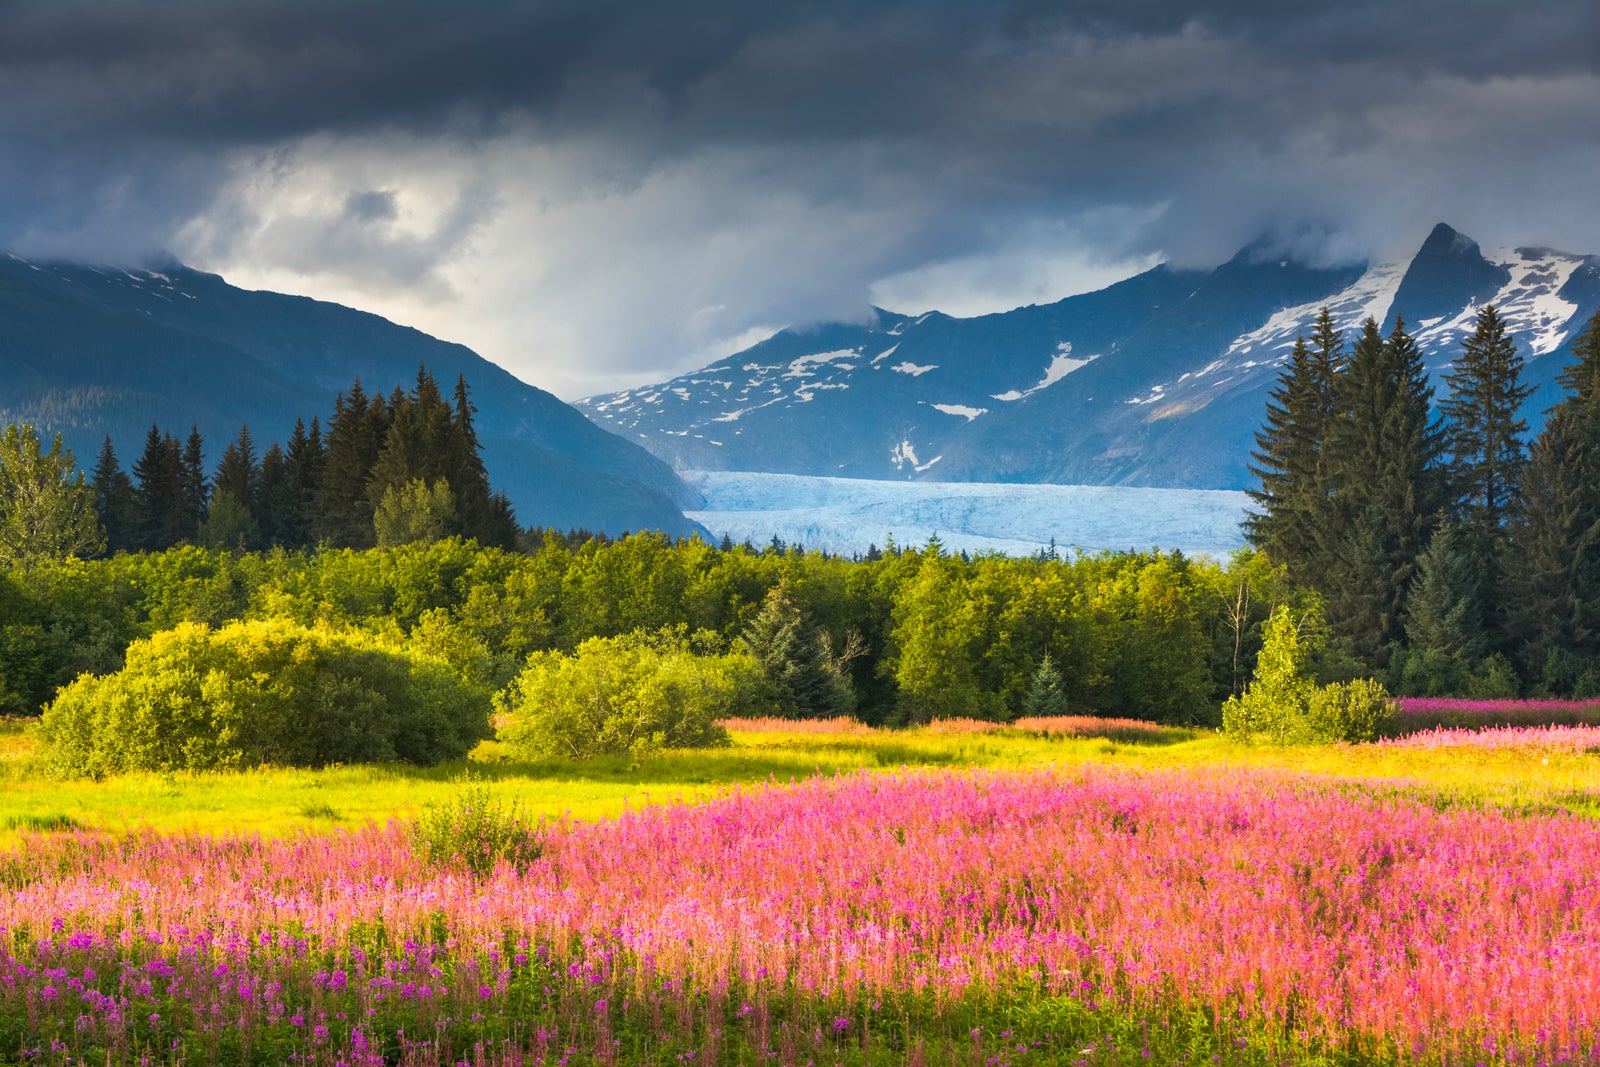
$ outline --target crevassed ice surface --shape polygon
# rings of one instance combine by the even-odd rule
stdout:
[[[775,536],[790,544],[848,554],[884,546],[890,536],[899,546],[924,545],[934,533],[949,551],[995,551],[1027,556],[1048,547],[1053,538],[1060,552],[1081,551],[1167,549],[1222,558],[1245,544],[1240,528],[1249,502],[1243,491],[1026,484],[882,481],[743,472],[685,471],[681,476],[706,498],[704,508],[685,513],[717,536],[762,547]]]

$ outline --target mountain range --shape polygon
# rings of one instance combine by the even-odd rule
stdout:
[[[1400,315],[1421,346],[1438,394],[1444,394],[1442,375],[1486,303],[1499,309],[1526,360],[1525,380],[1537,388],[1525,411],[1533,426],[1556,396],[1555,377],[1570,360],[1571,341],[1600,305],[1600,257],[1526,247],[1488,251],[1441,222],[1407,261],[1325,266],[1301,263],[1258,241],[1209,272],[1160,266],[1099,291],[976,318],[956,318],[933,311],[911,317],[875,308],[865,321],[786,329],[742,352],[657,385],[588,398],[577,403],[595,422],[641,445],[677,468],[886,479],[1244,489],[1255,483],[1246,466],[1268,396],[1294,343],[1326,305],[1349,341],[1369,315],[1389,329]]]
[[[259,447],[287,437],[297,417],[329,419],[336,395],[359,378],[368,394],[414,385],[419,365],[426,365],[447,392],[462,374],[478,411],[475,422],[491,484],[508,495],[522,524],[619,532],[654,528],[679,536],[703,530],[681,513],[701,500],[662,460],[598,427],[551,394],[527,384],[470,350],[361,311],[308,298],[239,289],[215,275],[172,264],[153,269],[125,269],[39,262],[0,256],[0,423],[29,422],[46,434],[58,432],[86,468],[108,433],[125,469],[132,467],[152,422],[182,438],[198,425],[212,464],[246,423]]]

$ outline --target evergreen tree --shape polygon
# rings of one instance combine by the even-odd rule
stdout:
[[[1420,556],[1427,545],[1447,499],[1442,467],[1443,430],[1430,416],[1431,390],[1418,348],[1399,317],[1389,337],[1382,338],[1376,322],[1369,317],[1336,380],[1338,411],[1327,436],[1330,476],[1335,488],[1328,519],[1317,532],[1326,567],[1319,586],[1327,598],[1328,625],[1343,649],[1371,668],[1383,668],[1404,632],[1406,601]]]
[[[374,505],[367,492],[368,483],[389,428],[388,410],[381,396],[368,399],[358,378],[347,397],[342,394],[335,400],[335,411],[326,435],[326,454],[315,495],[317,508],[313,530],[314,536],[337,547],[370,547],[374,542],[373,515]]]
[[[1599,310],[1572,347],[1578,360],[1559,377],[1565,396],[1548,414],[1544,427],[1531,446],[1522,478],[1520,509],[1511,531],[1507,584],[1507,628],[1512,651],[1524,674],[1539,692],[1569,695],[1593,689],[1600,681],[1600,314]]]
[[[1526,422],[1517,416],[1532,388],[1521,382],[1523,361],[1494,307],[1486,306],[1479,312],[1475,333],[1463,342],[1460,356],[1445,379],[1452,393],[1440,406],[1446,420],[1450,454],[1447,475],[1452,502],[1463,527],[1458,549],[1471,557],[1470,566],[1479,574],[1478,600],[1470,609],[1484,633],[1498,635],[1503,631],[1503,573],[1510,520],[1516,505],[1525,457],[1522,435],[1527,431]]]
[[[146,438],[144,450],[132,470],[136,486],[135,541],[137,549],[151,551],[164,550],[190,538],[190,507],[185,485],[182,448],[176,439],[153,424]]]
[[[133,482],[120,466],[109,435],[106,435],[91,478],[95,507],[105,532],[107,553],[133,550],[136,546],[136,503]]]
[[[854,709],[854,695],[847,677],[832,662],[825,636],[814,626],[795,600],[786,581],[781,583],[766,596],[761,610],[742,634],[743,644],[756,661],[773,691],[778,716],[796,718],[825,718],[848,714]]]
[[[213,480],[213,492],[218,493],[225,491],[253,514],[260,491],[260,467],[248,426],[243,425],[237,438],[228,445],[223,454]]]
[[[209,549],[242,553],[261,543],[261,532],[249,508],[225,486],[213,492],[211,502],[199,532],[199,543]]]
[[[1029,718],[1065,716],[1068,712],[1068,702],[1060,671],[1054,667],[1050,655],[1046,651],[1023,696],[1022,714]]]
[[[453,397],[453,409],[449,425],[449,444],[445,458],[445,474],[456,494],[458,527],[464,536],[477,539],[480,544],[506,547],[504,516],[492,501],[493,494],[487,473],[481,458],[481,448],[474,425],[475,406],[471,403],[465,376],[458,376]]]
[[[191,432],[184,447],[182,462],[186,510],[185,523],[185,539],[192,540],[198,535],[199,525],[203,521],[209,502],[210,487],[205,475],[203,445],[203,439],[196,425],[192,424]]]
[[[413,480],[429,484],[442,479],[449,483],[453,495],[456,487],[451,480],[451,452],[457,436],[452,423],[453,412],[449,403],[444,400],[435,380],[425,367],[419,367],[415,386],[409,396],[397,388],[389,403],[389,422],[379,454],[369,476],[366,493],[375,508],[389,489],[404,490]],[[455,519],[452,515],[452,532],[457,532]]]
[[[253,516],[260,533],[262,546],[275,546],[294,547],[299,545],[297,526],[299,515],[298,498],[288,461],[282,448],[274,441],[263,455],[260,465],[259,491]]]
[[[1474,334],[1463,341],[1460,356],[1444,378],[1452,393],[1440,406],[1445,417],[1450,453],[1447,475],[1456,508],[1465,526],[1497,544],[1503,540],[1508,514],[1516,497],[1520,473],[1525,459],[1522,437],[1528,427],[1518,412],[1533,388],[1521,382],[1523,361],[1493,305],[1481,309]]]
[[[1400,691],[1420,695],[1465,695],[1470,676],[1490,649],[1481,614],[1484,577],[1481,556],[1472,549],[1472,534],[1451,522],[1438,527],[1421,559],[1409,603],[1406,631],[1409,642],[1401,674]]]
[[[1289,362],[1269,398],[1265,426],[1257,433],[1250,471],[1260,479],[1261,488],[1249,492],[1260,511],[1246,518],[1246,538],[1276,562],[1285,565],[1302,584],[1315,584],[1320,556],[1317,534],[1326,518],[1329,483],[1324,447],[1335,407],[1334,377],[1343,349],[1342,335],[1334,326],[1329,308],[1321,309],[1311,347],[1298,337]]]
[[[287,480],[292,492],[291,512],[276,525],[286,547],[304,547],[313,543],[316,514],[316,496],[326,458],[319,420],[313,416],[309,431],[301,418],[297,420],[285,454]]]

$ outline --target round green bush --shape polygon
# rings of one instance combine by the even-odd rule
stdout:
[[[217,629],[191,622],[130,645],[123,670],[104,676],[85,675],[63,688],[45,713],[40,727],[47,766],[60,775],[98,776],[131,770],[236,769],[261,765],[300,766],[404,760],[424,766],[463,757],[477,741],[490,735],[488,695],[463,683],[445,663],[396,649],[371,635],[302,627],[286,620],[236,622]]]
[[[527,667],[497,701],[505,719],[498,736],[514,754],[527,758],[556,757],[581,759],[610,754],[642,754],[658,748],[714,747],[730,743],[718,718],[751,713],[754,702],[769,694],[758,665],[748,654],[698,655],[681,635],[669,630],[656,634],[638,633],[583,641],[571,654],[552,652],[533,654]]]

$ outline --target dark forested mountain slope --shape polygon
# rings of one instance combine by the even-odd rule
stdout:
[[[477,428],[492,483],[510,497],[522,524],[621,531],[655,528],[682,535],[695,529],[680,510],[697,500],[663,461],[594,425],[558,398],[523,382],[466,348],[346,307],[300,297],[238,289],[213,275],[174,265],[151,271],[28,262],[0,256],[0,423],[26,420],[46,432],[60,431],[85,467],[91,463],[104,435],[109,433],[125,468],[135,459],[152,421],[182,437],[196,423],[207,440],[207,462],[213,464],[244,422],[261,444],[287,436],[297,417],[328,419],[335,395],[358,377],[370,394],[411,386],[422,363],[448,388],[464,374],[478,410]]]

